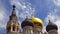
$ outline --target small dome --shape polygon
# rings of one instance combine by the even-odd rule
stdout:
[[[32,20],[34,23],[34,25],[43,27],[43,23],[41,19],[37,18],[36,19],[33,15]]]
[[[58,29],[57,25],[52,23],[49,21],[48,25],[46,26],[46,30],[47,32],[54,29],[58,30]]]
[[[21,23],[22,28],[26,26],[32,26],[33,27],[34,26],[33,22],[29,19],[25,19],[22,23],[22,25]]]

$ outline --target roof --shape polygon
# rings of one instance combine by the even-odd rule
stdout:
[[[57,25],[52,23],[50,20],[48,24],[46,27],[47,32],[54,29],[58,30],[58,29]]]
[[[32,19],[33,23],[40,24],[41,27],[43,27],[43,21],[40,19],[33,16],[31,19]]]

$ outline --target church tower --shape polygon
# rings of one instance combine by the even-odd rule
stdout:
[[[46,30],[48,33],[49,34],[58,34],[58,28],[56,24],[53,24],[49,19],[49,22],[47,26],[46,25]]]
[[[16,10],[15,5],[13,5],[13,8],[11,16],[10,15],[9,20],[6,27],[6,32],[7,30],[6,34],[20,34],[19,31],[19,25],[18,20],[16,15],[16,11],[15,8]]]

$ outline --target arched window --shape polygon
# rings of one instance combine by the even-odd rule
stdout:
[[[13,31],[15,31],[15,26],[13,26]]]

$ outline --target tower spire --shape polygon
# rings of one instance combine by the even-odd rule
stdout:
[[[16,12],[16,8],[15,4],[13,4],[12,13],[10,17],[10,21],[11,20],[17,20]],[[15,19],[13,19],[13,18],[14,18]]]
[[[16,8],[14,4],[13,6],[12,15],[16,15],[16,13],[15,8]]]
[[[10,32],[18,34],[19,32],[19,25],[18,20],[16,15],[15,6],[14,4],[13,6],[12,13],[9,20],[7,24],[7,28],[6,26],[7,30],[7,34],[8,34],[12,33]]]

